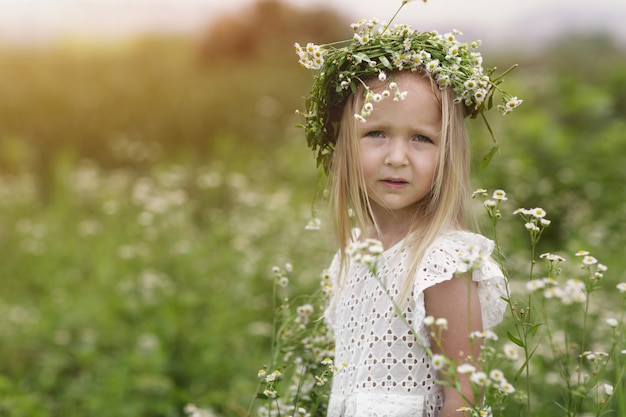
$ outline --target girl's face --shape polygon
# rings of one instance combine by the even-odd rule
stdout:
[[[404,100],[395,101],[390,97],[374,104],[374,109],[364,123],[357,123],[357,131],[360,141],[362,166],[371,205],[378,222],[383,222],[387,219],[412,221],[417,204],[429,194],[433,183],[439,152],[441,124],[441,107],[432,89],[429,79],[417,73],[398,72],[395,80],[400,90],[409,92]],[[388,84],[374,79],[369,85],[375,93],[382,93]]]

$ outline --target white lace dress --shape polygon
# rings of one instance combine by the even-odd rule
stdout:
[[[408,268],[407,252],[400,242],[384,252],[380,263],[378,280],[363,264],[351,264],[338,300],[326,311],[326,318],[334,331],[336,347],[335,364],[348,364],[333,377],[328,417],[437,417],[442,405],[441,388],[435,383],[436,373],[429,358],[412,334],[406,323],[394,314],[394,307],[381,282],[385,282],[390,295],[397,297],[401,289],[400,281]],[[477,282],[484,329],[491,327],[502,319],[506,304],[500,297],[506,294],[506,283],[500,270],[490,258],[494,245],[492,241],[480,235],[462,231],[450,231],[439,236],[426,253],[417,272],[412,296],[403,309],[405,317],[425,344],[429,346],[429,335],[423,323],[425,316],[424,289],[454,277],[454,273],[468,271],[467,257],[473,260],[472,279]],[[336,279],[338,271],[338,255],[328,269],[332,279]]]

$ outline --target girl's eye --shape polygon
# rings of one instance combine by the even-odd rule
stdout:
[[[384,137],[384,133],[381,131],[370,131],[365,134],[365,137],[382,138]]]
[[[432,139],[429,138],[429,137],[422,135],[416,135],[414,138],[415,141],[427,143],[433,143]]]

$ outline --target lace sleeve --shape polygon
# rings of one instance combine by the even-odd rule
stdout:
[[[472,278],[478,285],[478,294],[481,307],[483,329],[491,328],[500,322],[506,309],[506,302],[501,298],[507,295],[505,278],[499,268],[490,257],[494,248],[494,243],[483,236],[468,232],[455,231],[446,234],[437,239],[425,255],[417,272],[415,284],[415,295],[420,294],[426,289],[438,283],[451,279],[457,274],[465,273],[471,270]]]

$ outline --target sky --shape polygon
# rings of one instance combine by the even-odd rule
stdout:
[[[69,37],[82,37],[100,39],[118,39],[148,32],[192,33],[201,29],[224,13],[237,11],[251,4],[255,0],[0,0],[0,42],[47,42]],[[411,24],[424,30],[436,29],[445,32],[458,28],[473,40],[482,39],[485,45],[501,46],[510,43],[531,45],[554,37],[565,31],[587,32],[605,30],[626,45],[626,0],[487,0],[429,0],[426,5],[420,0],[415,0],[405,6],[396,21]],[[352,20],[375,17],[388,20],[402,0],[282,0],[288,3],[304,7],[326,6],[334,8]]]

